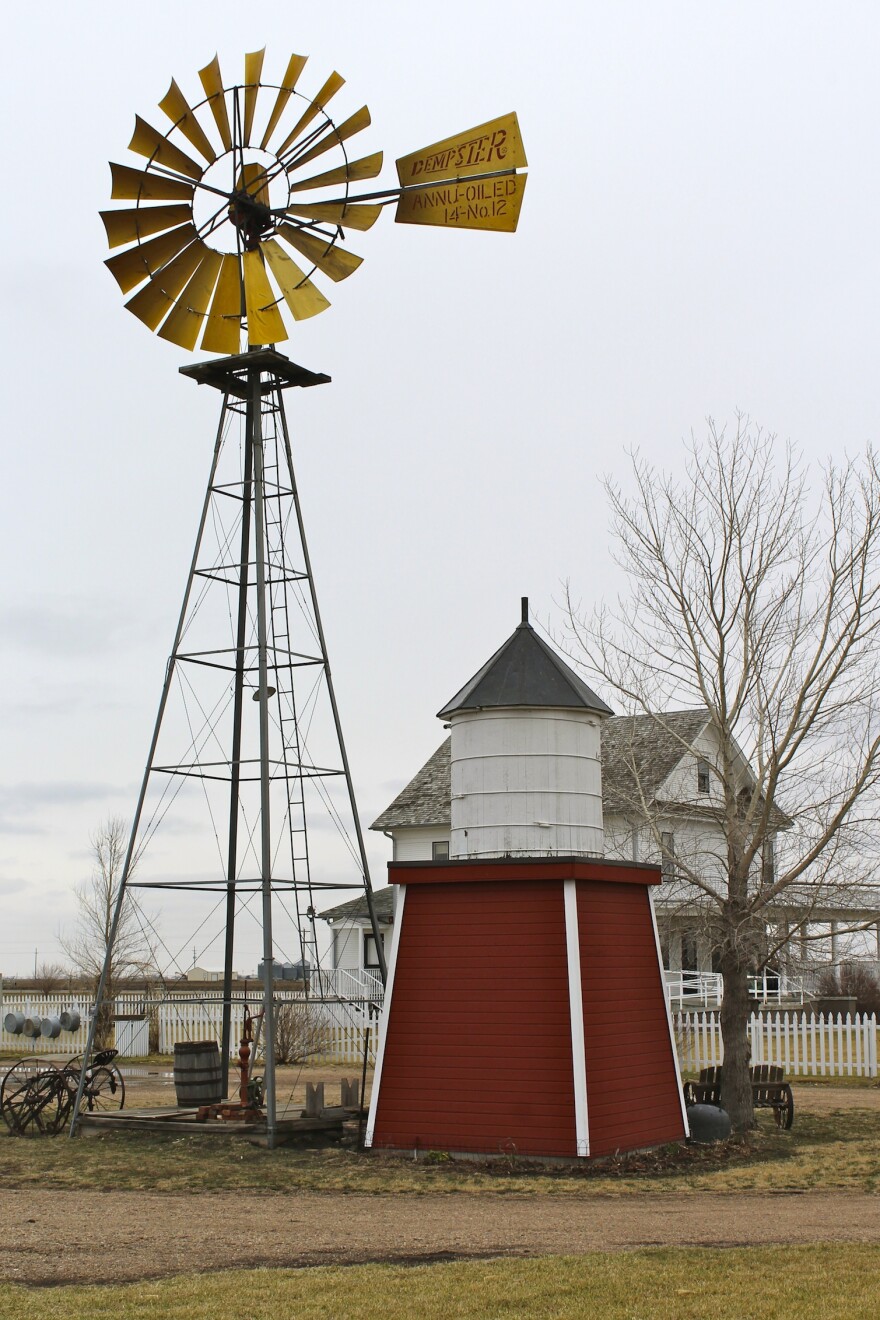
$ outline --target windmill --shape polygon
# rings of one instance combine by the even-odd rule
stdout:
[[[174,80],[159,107],[171,127],[156,128],[138,115],[129,150],[141,159],[137,165],[112,163],[112,200],[124,204],[101,213],[112,254],[105,263],[125,296],[127,309],[157,334],[184,349],[222,355],[180,369],[185,376],[220,391],[222,401],[206,494],[117,896],[96,1007],[104,1002],[115,934],[129,891],[151,889],[209,896],[224,921],[224,969],[221,1059],[229,1069],[235,922],[254,915],[262,931],[266,1136],[272,1145],[276,1128],[273,1010],[276,917],[283,910],[302,962],[317,954],[316,901],[323,890],[354,889],[366,898],[382,975],[385,967],[363,840],[310,560],[284,402],[285,390],[325,384],[330,378],[300,366],[278,351],[290,323],[322,313],[330,304],[322,286],[348,278],[363,260],[348,248],[346,231],[367,231],[391,203],[398,222],[513,232],[524,194],[526,160],[514,113],[397,159],[398,186],[357,192],[382,173],[382,151],[355,157],[350,143],[371,124],[366,106],[337,121],[327,108],[345,84],[335,71],[310,95],[305,93],[307,56],[291,55],[280,83],[263,82],[264,50],[245,55],[243,82],[226,84],[217,57],[198,73],[203,95],[191,103]],[[170,807],[192,810],[197,801],[206,808],[218,857],[213,869],[188,870],[168,847],[151,875],[144,862]],[[318,875],[311,847],[313,810],[323,807],[344,836],[353,874]],[[312,993],[320,999],[324,985],[320,966]],[[94,1050],[95,1012],[85,1057]]]

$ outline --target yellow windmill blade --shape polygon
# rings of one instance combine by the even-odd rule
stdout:
[[[261,150],[266,150],[270,139],[277,126],[290,97],[295,90],[298,79],[309,57],[293,54],[290,58],[287,68],[265,131],[260,144]]]
[[[302,131],[326,105],[327,103],[344,84],[346,80],[334,71],[313,99],[309,107],[303,114],[292,131],[274,154],[281,157],[289,146],[296,140]]]
[[[369,109],[365,105],[341,125],[331,127],[323,138],[302,155],[298,155],[294,161],[286,167],[288,172],[298,169],[370,125],[371,119]]]
[[[224,147],[228,151],[232,149],[232,137],[218,57],[216,54],[214,58],[206,67],[199,71],[199,76],[208,101],[209,106]]]
[[[215,151],[175,80],[173,78],[168,92],[158,106],[210,165],[218,158]]]
[[[177,297],[207,251],[204,244],[199,241],[192,244],[170,261],[137,293],[125,304],[126,308],[155,331],[174,304]]]
[[[381,151],[304,180],[290,180],[288,185],[291,192],[305,191],[322,187],[344,184],[349,181],[360,181],[375,178],[381,171],[383,163],[383,153]]]
[[[114,276],[123,293],[127,293],[161,268],[181,251],[197,239],[197,234],[193,223],[188,223],[166,233],[160,235],[106,260],[105,264]]]
[[[304,204],[286,208],[285,214],[304,219],[336,224],[342,227],[365,231],[372,227],[382,212],[383,206],[379,204],[335,202]]]
[[[99,212],[107,233],[108,245],[112,248],[137,241],[142,238],[179,225],[191,219],[191,206],[184,204],[171,204],[152,207],[143,207]]]
[[[183,180],[171,179],[148,171],[144,171],[110,162],[112,180],[111,199],[116,200],[124,200],[191,201],[194,194],[194,185]]]
[[[204,327],[206,315],[222,263],[222,254],[205,247],[197,267],[177,300],[176,304],[158,332],[159,336],[191,351],[195,348],[200,333]]]
[[[295,320],[307,319],[327,309],[331,305],[327,299],[275,240],[270,238],[263,242],[262,250],[274,278],[278,285]]]
[[[243,122],[243,145],[249,145],[257,99],[265,51],[265,46],[262,50],[245,55],[244,117]]]
[[[199,181],[203,173],[202,167],[188,155],[168,141],[162,134],[139,116],[136,116],[136,125],[129,149],[187,177]]]
[[[315,266],[330,278],[338,282],[350,276],[362,263],[364,259],[340,247],[333,239],[329,240],[309,235],[289,223],[282,223],[278,229],[278,235],[304,255]]]
[[[237,355],[240,345],[242,310],[242,281],[239,257],[233,253],[222,256],[222,264],[201,343],[202,351]]]
[[[288,337],[277,303],[277,299],[268,280],[261,251],[245,251],[242,258],[248,337],[249,343],[261,345],[282,341]]]

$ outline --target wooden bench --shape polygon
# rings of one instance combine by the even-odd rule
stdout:
[[[761,1064],[749,1067],[755,1108],[772,1108],[777,1126],[786,1130],[791,1128],[794,1115],[794,1104],[791,1086],[785,1081],[782,1067],[777,1065]],[[701,1069],[698,1082],[687,1082],[684,1087],[685,1104],[710,1104],[719,1105],[723,1070],[721,1064]]]

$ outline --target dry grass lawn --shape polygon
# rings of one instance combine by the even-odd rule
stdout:
[[[108,1133],[71,1142],[65,1137],[28,1141],[0,1135],[0,1178],[5,1187],[111,1188],[171,1192],[224,1190],[393,1192],[414,1194],[456,1191],[584,1196],[693,1191],[711,1192],[849,1190],[872,1193],[880,1189],[880,1089],[872,1084],[840,1086],[802,1083],[795,1084],[796,1118],[791,1132],[777,1130],[768,1111],[759,1112],[760,1128],[748,1142],[720,1148],[674,1148],[599,1165],[545,1168],[509,1158],[492,1162],[449,1161],[438,1152],[436,1161],[357,1153],[351,1143],[281,1148],[272,1152],[235,1141],[201,1135],[167,1137],[149,1134]],[[326,1080],[328,1103],[345,1069],[283,1073],[278,1095],[304,1093],[305,1079],[320,1076]],[[144,1085],[143,1092],[161,1097],[155,1103],[168,1105],[172,1091]],[[137,1086],[128,1092],[131,1103],[136,1103]]]

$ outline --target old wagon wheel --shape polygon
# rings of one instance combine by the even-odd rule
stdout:
[[[124,1108],[125,1096],[125,1082],[120,1072],[113,1064],[87,1068],[85,1085],[83,1091],[83,1111],[91,1113],[118,1110]]]
[[[46,1065],[31,1058],[27,1058],[19,1061],[7,1071],[0,1086],[0,1112],[12,1132],[20,1132],[19,1115],[29,1084],[41,1072],[45,1070]]]
[[[41,1064],[36,1068],[30,1059],[13,1066],[6,1075],[0,1088],[0,1110],[10,1130],[17,1135],[53,1135],[58,1133],[64,1125],[69,1114],[72,1102],[63,1074],[55,1065]]]
[[[773,1107],[775,1120],[778,1127],[785,1130],[791,1129],[794,1115],[794,1103],[792,1090],[790,1085],[786,1083],[781,1086],[778,1100],[774,1102]]]

